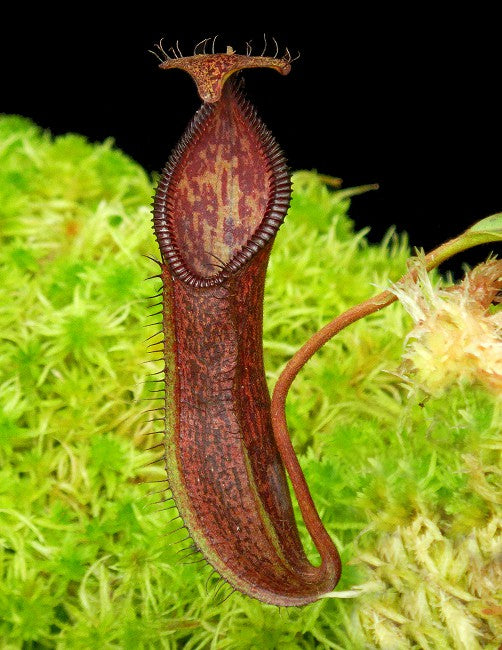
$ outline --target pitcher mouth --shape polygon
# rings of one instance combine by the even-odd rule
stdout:
[[[283,221],[289,207],[291,192],[290,175],[283,153],[268,130],[259,119],[252,105],[245,99],[239,86],[232,80],[225,88],[220,101],[213,104],[204,104],[195,116],[164,168],[153,203],[154,229],[163,260],[168,265],[173,276],[192,286],[199,287],[217,286],[247,263],[258,251],[271,243]],[[197,176],[201,164],[198,156],[219,146],[219,161],[212,171]],[[196,200],[190,188],[197,183],[199,191]],[[221,162],[221,147],[227,158],[227,166]],[[207,153],[203,163],[208,166]]]

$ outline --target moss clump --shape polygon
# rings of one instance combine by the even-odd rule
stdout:
[[[142,254],[156,254],[148,207],[153,185],[143,170],[109,143],[94,145],[75,135],[52,139],[25,118],[0,117],[0,263],[4,299],[0,306],[0,636],[6,648],[344,648],[497,648],[500,572],[497,557],[501,534],[499,490],[501,404],[483,388],[462,385],[420,406],[395,375],[411,321],[398,303],[343,332],[310,362],[295,383],[287,407],[294,442],[323,518],[339,545],[346,565],[340,589],[362,585],[361,595],[350,600],[327,599],[301,609],[279,610],[235,594],[219,605],[223,592],[215,597],[216,581],[202,565],[181,565],[171,514],[149,506],[141,480],[162,478],[160,467],[140,468],[149,461],[152,425],[145,422],[143,397],[151,397],[147,373],[156,371],[156,364],[141,364],[147,358],[145,338],[158,328],[146,328],[150,292],[141,279],[156,272]],[[272,385],[282,364],[311,333],[333,316],[402,275],[409,252],[405,238],[390,232],[381,245],[370,245],[347,216],[349,202],[344,194],[328,190],[314,173],[295,174],[295,196],[286,224],[280,231],[270,264],[265,305],[265,349],[268,376]]]

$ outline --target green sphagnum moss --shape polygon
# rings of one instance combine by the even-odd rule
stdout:
[[[142,254],[157,255],[148,212],[153,183],[142,169],[108,142],[94,145],[75,135],[52,138],[26,119],[8,115],[0,118],[0,217],[2,298],[0,308],[0,648],[245,649],[487,648],[495,650],[500,642],[501,572],[500,467],[502,404],[480,386],[458,386],[420,406],[420,396],[410,397],[396,373],[411,321],[398,303],[346,329],[314,357],[295,382],[287,407],[293,440],[323,519],[343,553],[344,569],[340,590],[361,586],[359,597],[344,600],[329,598],[301,609],[280,610],[235,594],[220,604],[214,596],[216,581],[201,564],[183,566],[172,542],[182,537],[169,511],[157,512],[140,480],[162,478],[161,466],[139,467],[151,459],[152,425],[145,422],[149,385],[142,383],[159,364],[141,364],[146,358],[147,304],[159,281],[142,282],[157,270]],[[333,316],[400,278],[410,253],[405,239],[391,230],[380,245],[368,244],[365,231],[354,232],[347,195],[327,189],[315,173],[300,172],[294,175],[295,192],[291,210],[275,244],[266,287],[264,332],[267,372],[271,387],[284,363],[305,339]]]

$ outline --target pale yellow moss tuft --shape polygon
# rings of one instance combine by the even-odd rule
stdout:
[[[473,269],[460,285],[444,289],[434,287],[423,265],[419,262],[417,279],[393,287],[394,292],[415,322],[415,326],[407,338],[407,350],[403,356],[404,362],[402,369],[404,376],[429,394],[437,395],[453,384],[458,382],[475,383],[480,382],[502,396],[502,312],[490,313],[488,308],[502,287],[502,261],[492,260]]]
[[[415,643],[422,648],[450,648],[454,650],[473,650],[499,647],[490,643],[492,639],[502,638],[501,620],[498,614],[501,602],[498,590],[502,580],[502,565],[500,561],[502,522],[498,517],[492,517],[484,527],[476,530],[466,537],[451,540],[427,514],[416,516],[411,523],[381,537],[373,554],[360,553],[356,562],[365,565],[370,571],[372,585],[379,585],[379,589],[364,590],[359,602],[357,626],[368,632],[376,648],[413,648]]]

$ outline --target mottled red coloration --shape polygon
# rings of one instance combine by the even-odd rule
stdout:
[[[299,538],[282,459],[274,435],[263,362],[262,339],[262,315],[265,274],[273,239],[289,207],[290,181],[283,154],[234,83],[228,83],[216,104],[202,106],[165,168],[154,200],[154,226],[162,257],[166,375],[166,470],[175,502],[194,543],[220,575],[239,591],[268,603],[279,605],[302,605],[312,602],[335,587],[341,573],[339,555],[315,512],[314,524],[305,519],[321,557],[320,566],[313,566],[306,557]],[[299,478],[293,470],[293,488]],[[305,485],[302,493],[310,496]],[[293,467],[288,456],[287,468]]]
[[[163,69],[179,68],[189,73],[195,81],[201,99],[209,104],[219,101],[225,83],[231,75],[245,68],[261,68],[266,67],[274,69],[284,75],[289,73],[291,67],[289,59],[260,56],[248,56],[236,54],[232,51],[224,54],[197,54],[189,57],[177,58],[170,58],[161,63],[159,67]]]
[[[210,110],[204,110],[204,126],[191,137],[189,153],[182,156],[170,181],[171,213],[173,234],[185,263],[195,274],[205,277],[214,276],[217,262],[227,264],[258,227],[265,211],[270,190],[270,179],[267,173],[267,162],[261,151],[260,133],[257,128],[250,128],[247,118],[249,108],[242,102],[220,101]]]

